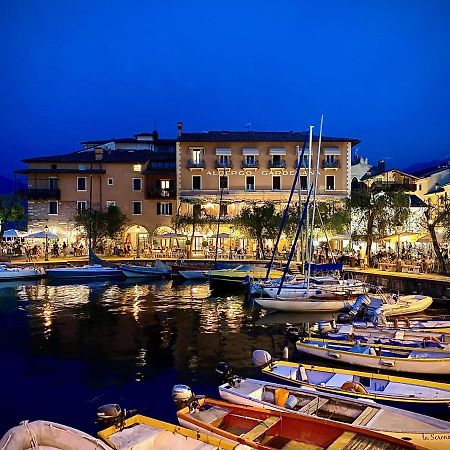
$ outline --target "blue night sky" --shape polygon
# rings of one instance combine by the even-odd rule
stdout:
[[[20,158],[77,150],[81,140],[129,136],[137,132],[152,130],[156,121],[161,137],[176,137],[176,121],[183,120],[185,131],[224,130],[243,130],[249,121],[253,130],[305,130],[310,123],[318,124],[321,112],[325,115],[324,134],[361,138],[360,154],[369,156],[372,163],[384,157],[390,167],[405,167],[415,162],[447,157],[450,153],[450,90],[450,1],[391,0],[387,1],[200,1],[0,0],[0,135],[3,175],[20,166]]]

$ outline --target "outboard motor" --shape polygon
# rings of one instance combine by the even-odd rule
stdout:
[[[368,306],[370,305],[371,301],[369,297],[364,294],[363,294],[361,295],[360,295],[352,306],[349,312],[350,317],[351,316],[356,316],[360,311],[363,307]]]
[[[255,350],[252,355],[252,360],[255,366],[259,367],[264,366],[270,364],[272,360],[272,356],[267,351],[261,350]]]
[[[205,398],[205,396],[199,395],[194,394],[189,386],[180,384],[176,384],[172,389],[172,399],[176,406],[177,410],[180,410],[188,406],[191,411],[199,408],[198,400]]]
[[[125,419],[137,413],[136,409],[130,410],[123,409],[117,404],[107,404],[102,406],[97,409],[96,418],[96,423],[102,428],[106,428],[111,426],[115,426],[118,428],[123,428]]]
[[[229,380],[233,378],[233,372],[231,367],[225,362],[219,362],[216,367],[215,371],[218,378],[220,384],[223,384],[229,382]]]

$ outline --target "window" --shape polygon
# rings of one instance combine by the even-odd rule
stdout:
[[[48,204],[49,209],[48,210],[48,214],[51,215],[58,215],[58,202],[56,201],[49,201]]]
[[[335,178],[333,175],[329,175],[327,176],[326,177],[326,190],[334,190],[335,188]]]
[[[201,190],[201,176],[197,175],[193,175],[195,176],[192,176],[192,189],[195,190]]]
[[[245,158],[245,162],[247,166],[254,166],[256,163],[256,159],[255,155],[246,155]]]
[[[192,210],[194,218],[195,217],[200,217],[201,213],[201,204],[193,204]]]
[[[223,167],[225,167],[229,166],[230,162],[230,156],[228,155],[219,155],[219,165]]]
[[[77,201],[77,213],[79,214],[85,211],[86,211],[87,207],[87,201]]]
[[[109,185],[113,185],[114,183],[113,178],[108,178],[107,180],[107,184]]]
[[[326,159],[327,163],[334,163],[335,159],[335,155],[326,155]]]
[[[86,177],[77,177],[77,191],[86,191]]]
[[[133,171],[136,172],[141,172],[142,168],[142,165],[140,164],[137,164],[133,165]]]
[[[58,178],[54,177],[49,177],[49,190],[57,190],[58,188]]]
[[[172,203],[168,202],[167,203],[159,202],[157,204],[157,215],[172,215]]]
[[[422,190],[422,186],[420,183],[418,186],[418,190],[421,191]]]
[[[141,191],[142,186],[142,182],[141,178],[133,178],[132,181],[132,187],[133,191]]]
[[[164,196],[168,197],[170,194],[171,188],[172,188],[171,184],[171,180],[160,180],[161,191],[161,195]]]
[[[273,176],[272,179],[272,190],[281,190],[281,176]]]
[[[300,184],[301,190],[307,190],[307,176],[301,175],[300,178]]]
[[[228,176],[222,176],[224,175],[220,176],[219,177],[219,188],[222,189],[228,189]]]
[[[111,206],[116,206],[116,201],[113,201],[109,200],[111,201],[106,201],[106,208],[109,208]]]
[[[141,215],[142,213],[142,202],[140,201],[133,201],[133,205],[132,203],[133,209],[133,215]]]
[[[51,164],[51,169],[56,170],[57,168],[57,164]]]
[[[228,205],[226,204],[221,204],[220,207],[220,212],[219,210],[220,217],[223,217],[228,215]]]
[[[245,190],[250,191],[254,191],[255,189],[255,177],[253,176],[246,176]]]
[[[195,164],[200,164],[202,161],[202,149],[192,149],[192,162]]]
[[[78,169],[83,171],[86,170],[86,166],[83,164],[79,164]]]

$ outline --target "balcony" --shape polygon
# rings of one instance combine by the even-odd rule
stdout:
[[[374,181],[370,187],[371,191],[392,191],[403,192],[416,191],[417,184],[406,180],[402,182],[400,181]]]
[[[226,161],[222,161],[216,160],[215,163],[215,168],[218,169],[222,168],[224,169],[226,168],[231,169],[232,167],[232,165],[231,160]]]
[[[336,160],[322,160],[322,162],[321,167],[324,169],[338,169],[341,167],[340,162],[340,160]]]
[[[205,167],[205,162],[204,160],[196,161],[188,160],[187,165],[188,168],[191,169],[199,168],[200,169],[204,169]]]
[[[300,163],[300,168],[302,168],[307,169],[308,165],[308,161],[306,160],[302,160]],[[297,169],[299,165],[299,161],[297,159],[295,162],[295,169]]]
[[[147,194],[147,198],[149,199],[153,199],[164,198],[171,199],[176,198],[176,189],[174,188],[164,188],[166,189],[156,187],[152,187],[148,189]]]
[[[30,188],[28,189],[20,189],[16,191],[19,196],[27,197],[29,199],[55,199],[60,200],[60,189],[36,189]]]
[[[270,160],[268,164],[268,168],[270,169],[275,168],[281,169],[282,168],[286,168],[286,161],[284,160]]]
[[[259,169],[260,166],[259,161],[255,160],[256,161],[250,162],[243,161],[241,164],[241,169]]]

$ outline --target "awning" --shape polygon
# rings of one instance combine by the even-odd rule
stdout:
[[[324,150],[324,154],[327,155],[340,155],[341,153],[339,148],[337,147],[325,147]]]
[[[46,234],[45,231],[38,231],[25,236],[26,239],[42,239],[47,237],[49,239],[58,239],[59,237],[56,233],[49,231]]]
[[[224,155],[231,155],[231,148],[216,148],[216,154],[217,156]]]
[[[18,230],[14,229],[9,229],[4,232],[3,237],[18,237],[22,235],[23,233]]]
[[[242,153],[244,156],[249,155],[259,155],[259,149],[257,148],[243,148],[242,151]]]
[[[274,155],[278,155],[282,156],[286,155],[286,150],[283,148],[270,148],[269,151],[269,155],[273,156]]]

